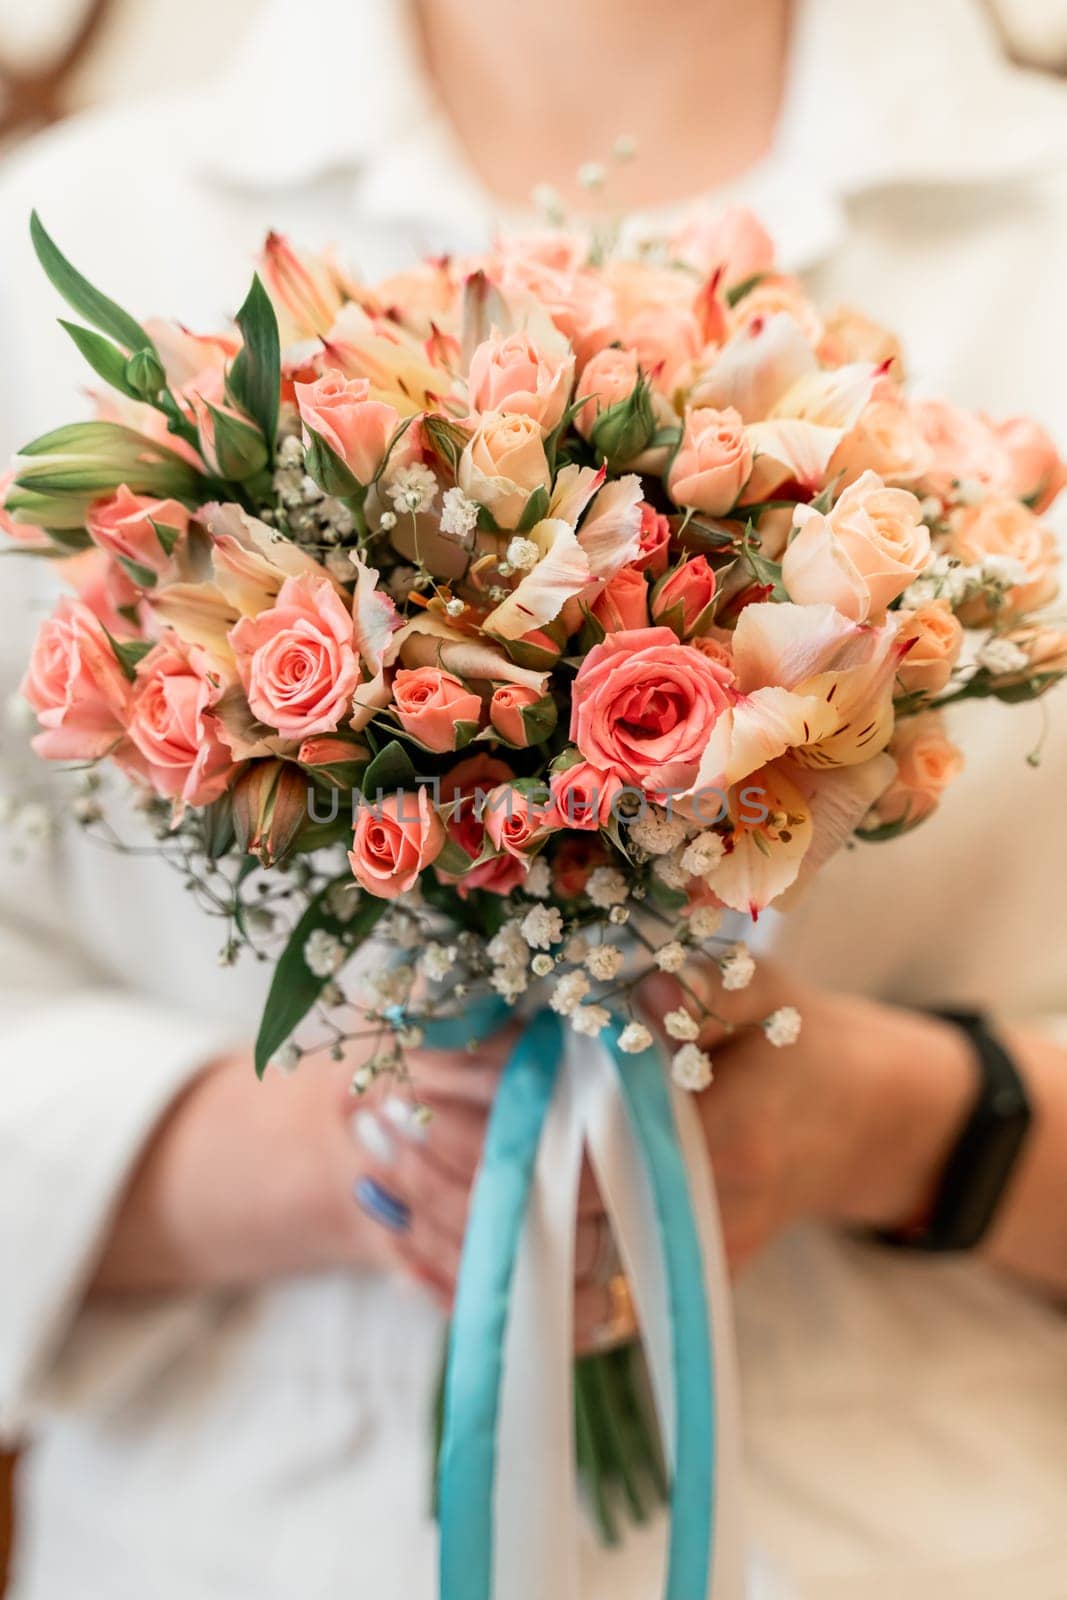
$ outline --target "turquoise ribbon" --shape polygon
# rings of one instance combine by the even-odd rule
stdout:
[[[539,1142],[562,1060],[562,1032],[559,1018],[545,1010],[527,1026],[505,1068],[490,1117],[482,1161],[473,1193],[450,1334],[439,1481],[440,1593],[442,1600],[489,1600],[492,1594],[493,1522],[497,1419],[511,1286]]]
[[[452,1322],[446,1378],[444,1428],[439,1470],[440,1600],[492,1600],[494,1491],[497,1425],[511,1285],[543,1126],[553,1096],[563,1054],[562,1026],[555,1014],[543,1010],[527,1025],[503,1073],[490,1118],[480,1170],[473,1193]],[[705,1600],[710,1569],[714,1496],[715,1417],[713,1361],[701,1247],[667,1085],[656,1050],[630,1055],[619,1050],[616,1031],[609,1042],[617,1066],[628,1115],[652,1188],[666,1277],[674,1375],[675,1449],[668,1569],[663,1600]],[[427,1044],[456,1049],[458,1037],[493,1032],[503,1019],[486,1013],[429,1025]]]
[[[674,1374],[675,1456],[671,1498],[671,1524],[665,1600],[703,1600],[707,1593],[713,1533],[715,1438],[714,1371],[702,1251],[667,1085],[658,1053],[652,1048],[634,1056],[620,1051],[616,1035],[610,1040],[631,1125],[642,1154],[653,1193],[666,1276]]]
[[[426,1019],[417,1014],[410,1014],[401,1006],[390,1007],[383,1013],[389,1022],[399,1028],[408,1025],[421,1027],[426,1048],[451,1051],[466,1049],[473,1042],[483,1042],[514,1018],[513,1008],[500,997],[491,995],[481,997],[469,1004],[463,1012],[454,1016],[443,1016]]]

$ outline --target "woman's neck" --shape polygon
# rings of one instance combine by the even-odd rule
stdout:
[[[771,146],[783,90],[789,41],[789,0],[544,0],[525,6],[514,0],[417,0],[416,15],[427,69],[474,172],[492,195],[505,204],[526,204],[536,184],[549,184],[568,205],[590,209],[590,195],[578,184],[577,169],[587,162],[606,161],[619,135],[633,137],[637,158],[614,171],[602,204],[610,209],[636,208],[674,201],[730,181],[758,161]]]

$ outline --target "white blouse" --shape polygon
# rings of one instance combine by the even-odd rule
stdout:
[[[352,1594],[429,1600],[433,1590],[426,1419],[442,1334],[438,1316],[416,1288],[355,1271],[278,1284],[254,1293],[176,1297],[86,1309],[81,1294],[126,1175],[159,1115],[201,1063],[254,1027],[263,974],[216,967],[216,935],[160,863],[112,856],[68,836],[59,851],[4,863],[0,887],[0,1433],[29,1435],[14,1599],[337,1600]],[[804,1600],[1060,1599],[1067,1591],[1067,1329],[1060,1311],[974,1262],[908,1261],[812,1227],[779,1240],[737,1286],[752,1532]],[[0,189],[1,444],[10,447],[66,418],[84,372],[53,318],[61,309],[31,256],[24,223],[32,204],[81,268],[123,303],[209,327],[240,301],[261,233],[274,225],[311,244],[333,239],[371,276],[426,249],[481,241],[494,219],[420,78],[400,6],[387,0],[292,0],[267,12],[236,75],[206,98],[94,116],[60,126],[7,165]],[[969,0],[810,0],[798,9],[791,82],[774,154],[738,189],[755,203],[821,300],[855,302],[905,335],[919,386],[995,412],[1034,411],[1067,442],[1063,285],[1067,280],[1067,102],[1060,87],[1007,67]],[[956,724],[969,764],[936,820],[903,842],[843,854],[789,918],[769,917],[760,937],[810,978],[904,1002],[973,1001],[1067,1034],[1067,959],[1061,925],[1067,864],[1067,701],[1052,699],[1040,769],[1024,760],[1041,735],[1041,711],[962,710]],[[4,560],[0,590],[0,677],[13,686],[50,595],[39,564]],[[658,1591],[661,1526],[614,1552],[584,1552],[589,1600],[650,1600]],[[19,734],[3,732],[3,789],[41,781]]]

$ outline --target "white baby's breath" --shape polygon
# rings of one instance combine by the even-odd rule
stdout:
[[[438,490],[438,482],[432,470],[423,463],[414,462],[396,469],[390,476],[385,486],[385,492],[392,501],[398,512],[417,514],[429,511],[435,501]]]
[[[440,521],[440,531],[445,535],[462,541],[467,539],[477,525],[479,510],[478,503],[467,497],[458,485],[446,490],[442,500],[442,511]]]
[[[595,1005],[581,1005],[570,1013],[570,1024],[576,1033],[585,1036],[596,1037],[610,1024],[611,1014],[606,1007]]]
[[[523,936],[530,947],[536,949],[548,949],[560,940],[562,933],[562,914],[557,907],[538,905],[528,911],[522,921],[521,928]]]
[[[539,977],[548,977],[555,969],[555,962],[552,956],[546,953],[537,953],[531,963],[531,968],[534,974]]]
[[[643,815],[639,815],[629,824],[629,836],[632,843],[652,856],[665,856],[676,850],[685,840],[687,831],[685,823],[679,818],[669,816],[666,812],[650,806]]]
[[[551,890],[551,876],[548,862],[541,857],[535,857],[530,862],[523,885],[524,892],[531,897],[537,899],[546,899]]]
[[[609,981],[616,977],[624,963],[624,953],[614,944],[601,944],[592,948],[585,957],[586,970],[598,981]]]
[[[686,889],[690,877],[681,864],[681,852],[676,849],[669,854],[661,856],[654,861],[652,871],[668,888],[678,891]]]
[[[721,908],[716,906],[699,906],[690,914],[689,927],[694,938],[701,942],[710,938],[720,931],[724,914]]]
[[[653,1040],[652,1034],[647,1027],[637,1021],[630,1021],[621,1031],[618,1040],[619,1047],[624,1053],[633,1054],[640,1053],[651,1047]]]
[[[590,875],[586,885],[586,894],[594,905],[602,909],[622,905],[628,897],[629,891],[627,881],[622,872],[612,867],[602,866],[596,868]]]
[[[678,1008],[665,1014],[663,1019],[664,1027],[669,1037],[680,1042],[691,1042],[696,1040],[700,1031],[700,1024],[685,1008]]]
[[[508,565],[516,570],[525,572],[537,565],[541,553],[535,541],[517,534],[511,539],[507,548],[506,557]]]
[[[725,952],[719,963],[723,986],[727,990],[740,990],[746,988],[751,982],[756,970],[755,960],[744,943],[735,943]]]
[[[801,1029],[801,1015],[795,1007],[785,1006],[777,1009],[766,1018],[763,1024],[763,1029],[768,1040],[772,1045],[780,1048],[790,1046],[798,1039]]]
[[[314,930],[307,938],[303,951],[305,964],[313,975],[322,978],[330,977],[337,973],[345,961],[345,949],[338,937],[320,928]]]
[[[589,993],[591,985],[584,972],[577,970],[566,974],[559,979],[554,988],[549,1002],[553,1010],[562,1015],[570,1015]]]
[[[455,965],[457,950],[455,946],[447,946],[435,941],[426,946],[420,959],[420,966],[426,977],[433,981],[442,981]]]
[[[706,1088],[712,1080],[712,1063],[707,1053],[694,1043],[688,1043],[676,1052],[672,1061],[672,1077],[679,1086],[689,1091],[698,1092]]]
[[[719,834],[710,830],[701,834],[687,845],[680,858],[680,863],[683,870],[695,877],[706,877],[721,861],[725,853],[725,846]]]
[[[679,972],[685,964],[686,956],[686,949],[677,939],[666,943],[658,948],[654,953],[653,959],[660,970],[672,974]]]
[[[977,665],[995,676],[1024,670],[1028,664],[1026,652],[1010,639],[993,637],[986,641],[976,656]]]

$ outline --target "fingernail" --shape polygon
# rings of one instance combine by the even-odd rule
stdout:
[[[353,1192],[356,1202],[367,1215],[391,1231],[399,1233],[407,1230],[410,1225],[411,1215],[408,1206],[400,1199],[392,1194],[374,1179],[364,1176],[356,1181]]]
[[[362,1108],[351,1117],[350,1126],[353,1137],[379,1165],[391,1165],[395,1159],[395,1147],[393,1141],[375,1113]]]
[[[409,1102],[396,1095],[387,1098],[382,1107],[383,1113],[399,1134],[406,1139],[421,1143],[426,1139],[427,1127],[419,1118],[417,1109]]]

